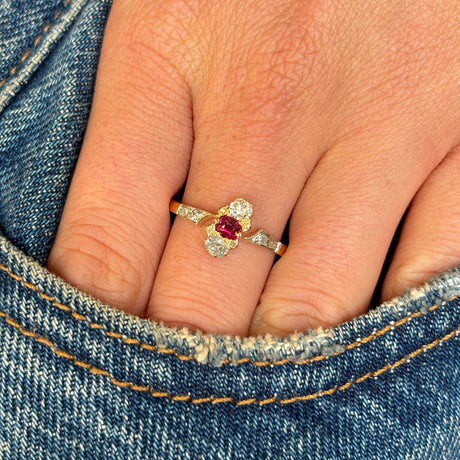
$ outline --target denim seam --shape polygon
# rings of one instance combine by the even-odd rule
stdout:
[[[193,356],[183,355],[172,349],[165,348],[161,348],[142,342],[137,339],[128,337],[122,334],[115,332],[106,330],[102,324],[92,322],[83,315],[72,311],[70,307],[59,302],[52,297],[44,293],[40,288],[33,284],[26,281],[20,276],[14,273],[6,266],[0,264],[0,270],[5,272],[11,277],[27,288],[35,292],[41,297],[65,312],[69,313],[77,320],[86,322],[92,329],[101,329],[108,337],[119,339],[124,343],[130,345],[136,345],[143,349],[161,354],[167,354],[172,355],[183,361],[193,361],[198,362]],[[359,338],[354,342],[342,346],[345,352],[366,343],[389,332],[411,320],[426,313],[422,311],[418,311],[410,314],[405,317],[395,321],[390,322],[387,326],[363,338]],[[233,365],[249,363],[259,367],[263,367],[291,363],[298,365],[302,365],[323,360],[343,353],[343,351],[328,355],[320,355],[300,361],[296,361],[284,359],[273,362],[269,361],[254,361],[247,357],[236,360]],[[426,311],[433,311],[440,307],[437,303],[426,308]],[[221,364],[230,364],[231,360],[223,360]],[[448,302],[455,300],[458,296],[455,295],[448,300]]]
[[[189,395],[172,395],[167,392],[154,391],[147,385],[140,385],[127,381],[121,381],[112,377],[107,370],[98,368],[88,363],[78,360],[74,355],[59,349],[47,338],[41,337],[34,332],[25,329],[12,319],[8,317],[5,313],[0,311],[0,315],[6,323],[12,326],[25,336],[33,338],[38,342],[46,345],[57,355],[71,361],[76,365],[85,369],[96,375],[102,375],[109,378],[110,383],[123,388],[128,388],[134,391],[147,393],[156,398],[165,398],[176,402],[189,402],[196,405],[206,403],[218,404],[223,403],[232,403],[238,406],[243,406],[253,404],[257,404],[261,406],[274,403],[287,404],[304,401],[313,400],[324,396],[331,395],[339,391],[343,391],[370,378],[376,378],[387,371],[392,370],[400,366],[416,356],[429,350],[454,337],[460,333],[460,329],[456,329],[436,340],[419,348],[393,363],[389,363],[375,371],[371,371],[357,378],[352,379],[344,384],[324,390],[320,390],[310,394],[291,397],[286,399],[282,399],[276,396],[264,399],[251,398],[240,400],[230,397],[219,397],[211,396],[207,397],[195,398]]]
[[[30,50],[23,53],[19,63],[12,67],[10,74],[1,81],[0,90],[0,113],[6,108],[10,101],[38,68],[65,31],[69,28],[88,0],[63,0],[63,5],[58,12],[54,14],[55,20],[42,26],[43,32],[37,36]]]
[[[43,26],[41,28],[43,32],[38,35],[35,39],[33,43],[33,47],[36,47],[40,42],[45,34],[47,33],[54,21],[58,19],[62,12],[64,8],[68,5],[71,0],[63,0],[63,6],[54,14],[54,18],[53,22],[48,22]],[[18,66],[25,62],[30,55],[32,51],[32,47],[22,55],[20,59],[20,63],[17,64],[12,67],[9,72],[9,75],[1,80],[0,81],[0,88],[4,85],[9,77],[14,75],[16,73]]]

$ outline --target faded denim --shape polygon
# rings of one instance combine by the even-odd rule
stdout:
[[[120,312],[84,294],[47,271],[44,267],[58,224],[87,121],[99,49],[110,4],[109,0],[0,0],[0,459],[298,459],[460,459],[460,387],[459,380],[460,266],[362,316],[337,327],[281,338],[237,338],[180,331]]]

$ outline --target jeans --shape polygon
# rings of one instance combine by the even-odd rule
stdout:
[[[460,266],[440,275],[421,287],[408,290],[404,295],[337,327],[279,338],[229,337],[174,329],[118,311],[77,290],[48,271],[44,266],[57,229],[88,117],[99,50],[110,5],[110,0],[0,0],[0,459],[376,459],[460,459],[460,377],[459,372]]]

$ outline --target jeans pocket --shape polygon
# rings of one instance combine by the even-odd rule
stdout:
[[[110,7],[111,0],[20,0],[0,2],[0,227],[0,231],[21,249],[44,264],[53,241],[85,130],[90,106],[96,69],[105,23]]]
[[[25,255],[3,237],[0,242],[0,458],[162,458],[247,458],[369,459],[374,458],[409,459],[433,458],[456,459],[460,452],[459,437],[460,405],[458,360],[460,269],[454,269],[358,318],[334,328],[293,335],[283,339],[228,337],[174,329],[118,311],[76,290]]]
[[[0,114],[11,100],[42,64],[59,41],[72,25],[82,10],[91,0],[37,0],[26,2],[4,2],[0,7],[0,55],[2,59],[0,63]]]

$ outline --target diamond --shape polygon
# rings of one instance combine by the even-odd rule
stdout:
[[[254,234],[250,236],[243,238],[249,240],[258,245],[266,247],[274,251],[276,251],[279,243],[273,240],[271,236],[264,230],[261,229]]]
[[[205,242],[205,246],[209,254],[215,257],[219,258],[223,257],[227,254],[228,250],[224,240],[220,237],[216,235],[212,235],[207,238]]]
[[[265,245],[269,243],[269,235],[265,232],[262,230],[258,230],[260,231],[257,234],[256,233],[252,239],[253,242],[260,245]]]
[[[238,198],[232,202],[229,206],[229,215],[234,218],[240,220],[244,219],[248,219],[252,216],[253,210],[252,205],[248,202],[242,198]]]
[[[218,220],[215,225],[215,230],[224,238],[232,240],[236,240],[238,236],[237,233],[241,232],[242,228],[239,222],[233,217],[226,215],[222,215]]]
[[[206,211],[196,208],[187,205],[181,204],[177,210],[177,215],[181,216],[188,220],[189,220],[197,225],[203,220],[208,217],[210,217],[213,215]]]

